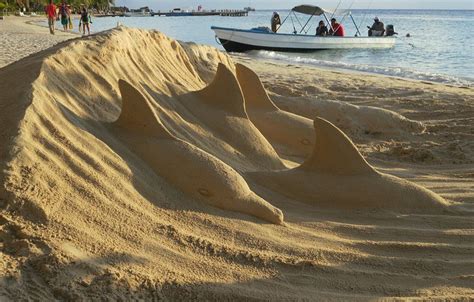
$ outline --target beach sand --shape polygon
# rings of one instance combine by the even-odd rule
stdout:
[[[297,301],[332,300],[474,300],[474,90],[386,77],[258,61],[245,56],[230,56],[211,47],[178,42],[156,32],[121,27],[92,36],[66,41],[25,58],[33,49],[21,49],[16,38],[18,54],[1,59],[6,63],[17,61],[0,69],[0,158],[1,168],[0,207],[0,298],[7,300],[91,300],[105,297],[112,300]],[[46,39],[46,29],[25,24],[30,28]]]
[[[42,17],[27,17],[5,16],[4,20],[0,20],[0,68],[6,65],[29,55],[48,48],[60,42],[77,37],[77,35],[72,33],[68,33],[58,30],[58,26],[56,29],[55,35],[52,35],[43,27],[36,24],[46,18]]]

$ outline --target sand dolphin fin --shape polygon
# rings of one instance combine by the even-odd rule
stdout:
[[[311,155],[299,168],[303,170],[321,173],[345,175],[366,174],[376,173],[375,171],[363,157],[349,138],[343,132],[330,122],[317,117],[314,121],[314,125],[316,137],[316,141],[315,146]]]
[[[174,138],[162,124],[153,110],[151,105],[141,93],[129,83],[124,80],[119,80],[119,87],[122,97],[122,110],[120,116],[114,124],[120,127],[129,129],[132,128],[142,134],[163,138],[173,139]]]
[[[268,95],[260,79],[256,73],[247,67],[241,64],[237,63],[236,66],[236,70],[237,78],[241,87],[244,96],[247,109],[251,109],[269,111],[275,111],[280,110],[273,102]]]
[[[212,82],[208,86],[201,90],[196,92],[195,93],[203,102],[215,108],[223,110],[236,116],[247,118],[243,95],[239,84],[234,74],[223,64],[219,63],[216,74]]]

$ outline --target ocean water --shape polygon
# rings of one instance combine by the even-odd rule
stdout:
[[[374,16],[378,16],[385,24],[393,24],[399,34],[396,46],[392,49],[378,50],[326,50],[308,54],[294,54],[263,51],[255,51],[247,54],[254,57],[293,63],[360,71],[456,85],[474,86],[474,41],[471,36],[474,29],[474,10],[353,10],[353,16],[363,35],[367,34],[366,26],[372,24]],[[218,16],[200,17],[117,17],[95,18],[92,25],[93,32],[112,28],[119,22],[126,26],[157,30],[179,40],[211,45],[222,49],[215,39],[214,32],[210,29],[211,25],[247,29],[259,26],[269,26],[272,10],[250,12],[249,17],[222,17]],[[356,31],[351,19],[347,18],[342,22],[345,26],[347,35],[354,35]],[[289,18],[280,32],[292,32],[294,28]],[[315,16],[310,23],[309,33],[315,33],[315,25],[321,18]],[[305,23],[306,17],[301,15],[299,20],[292,18],[296,28],[300,28],[298,22]],[[283,19],[289,11],[279,10],[280,15]],[[411,37],[405,37],[408,32]]]

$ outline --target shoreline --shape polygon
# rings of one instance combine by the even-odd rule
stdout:
[[[315,68],[323,70],[331,71],[335,71],[343,73],[377,76],[399,79],[417,82],[432,84],[439,84],[454,87],[470,89],[474,89],[474,79],[464,78],[457,78],[456,80],[467,83],[459,83],[459,84],[440,81],[436,81],[427,79],[418,79],[407,76],[406,77],[388,74],[380,73],[373,71],[366,71],[360,70],[353,68],[348,68],[333,66],[323,65],[319,65],[308,63],[286,61],[283,59],[277,59],[258,57],[254,55],[250,54],[231,54],[231,56],[246,56],[250,57],[255,60],[259,60],[273,63],[283,65],[291,65],[300,66],[304,68]],[[446,77],[454,77],[448,74],[438,74],[439,76]],[[336,64],[338,62],[330,62]],[[417,72],[416,70],[411,72]]]
[[[345,74],[366,76],[375,77],[379,77],[391,79],[395,79],[405,81],[416,83],[420,83],[430,85],[441,85],[454,88],[467,89],[474,89],[474,82],[471,86],[467,85],[459,85],[448,83],[417,79],[410,78],[373,72],[356,70],[354,69],[333,67],[327,66],[318,66],[309,64],[290,62],[285,63],[284,61],[276,59],[258,58],[254,57],[248,54],[229,54],[232,58],[236,58],[238,60],[242,60],[243,57],[248,59],[281,66],[282,68],[286,66],[296,66],[301,68],[305,68],[318,70],[328,72],[335,72]]]
[[[245,57],[253,60],[275,64],[280,65],[282,68],[287,65],[298,66],[304,68],[312,68],[324,71],[352,74],[352,75],[357,74],[363,76],[379,76],[384,78],[404,80],[417,83],[423,83],[431,85],[444,85],[448,87],[452,87],[466,89],[474,89],[474,83],[470,85],[461,84],[457,85],[453,83],[446,83],[434,81],[404,77],[368,71],[364,71],[342,67],[320,66],[296,62],[286,62],[282,60],[276,59],[256,57],[251,54],[229,54],[231,57],[236,58]],[[40,16],[32,17],[27,17],[9,16],[6,18],[15,18],[15,24],[23,23],[27,25],[47,29],[47,27],[38,23],[44,22],[44,17]],[[59,39],[59,42],[74,38],[82,37],[80,33],[72,31],[70,32],[65,32],[57,28],[57,33],[61,33],[60,35],[70,36],[69,38]],[[40,32],[34,32],[43,35],[50,35],[48,31]],[[94,32],[92,35],[99,34],[107,30],[101,30],[103,31]],[[37,52],[34,48],[30,51],[26,51],[29,53]],[[212,45],[201,44],[207,47],[216,47]],[[192,41],[182,41],[185,43],[196,43]],[[9,28],[4,28],[5,32],[9,32]],[[1,64],[0,60],[0,68],[7,64]],[[26,19],[36,19],[34,20],[24,20]],[[219,50],[225,53],[225,50]],[[42,48],[39,50],[43,50],[46,48]],[[446,77],[450,75],[442,75]],[[55,44],[51,44],[52,47]]]

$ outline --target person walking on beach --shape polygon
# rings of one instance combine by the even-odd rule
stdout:
[[[54,35],[55,33],[55,23],[57,15],[56,9],[56,5],[53,2],[53,0],[50,0],[48,5],[46,6],[45,10],[48,20],[48,24],[50,32],[50,33]]]
[[[90,15],[85,7],[83,7],[81,12],[80,23],[79,27],[81,27],[81,23],[82,25],[82,30],[84,36],[87,28],[88,35],[90,35],[90,23],[92,23],[91,20]]]
[[[63,0],[60,7],[59,11],[60,13],[61,23],[63,26],[64,31],[68,31],[70,18],[70,11],[67,5],[65,0]]]

